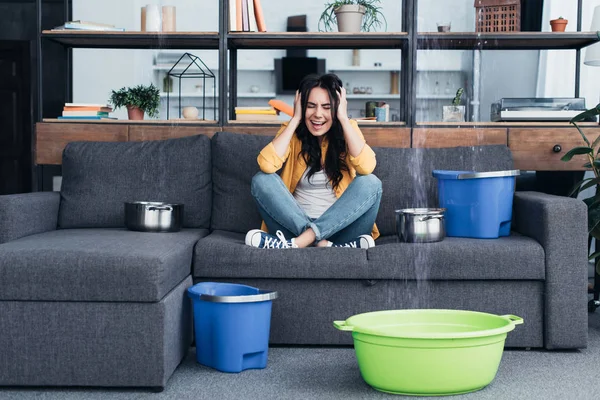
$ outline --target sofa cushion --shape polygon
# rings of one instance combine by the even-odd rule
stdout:
[[[275,278],[327,279],[363,277],[368,275],[366,250],[362,249],[334,248],[280,249],[260,249],[245,245],[244,241],[245,235],[240,233],[221,231],[213,231],[210,235],[197,242],[194,253],[194,261],[193,276],[200,278]]]
[[[219,132],[212,137],[212,169],[213,195],[211,223],[211,229],[245,233],[249,230],[260,228],[261,218],[250,190],[251,179],[259,170],[257,159],[259,153],[274,137],[266,136],[239,134],[224,132]]]
[[[395,234],[395,217],[394,210],[404,208],[429,207],[437,207],[439,203],[437,196],[437,181],[432,175],[432,171],[438,169],[488,171],[501,170],[509,170],[513,168],[512,156],[507,146],[480,146],[478,147],[436,148],[427,149],[417,148],[374,148],[377,158],[377,164],[374,174],[378,176],[382,182],[383,192],[376,223],[382,235],[390,235]]]
[[[160,201],[184,204],[184,215],[183,226],[190,228],[209,228],[212,195],[210,139],[204,135],[190,137],[157,141],[115,143],[93,142],[79,142],[69,143],[64,150],[62,169],[63,175],[58,223],[61,228],[124,227],[124,201]]]
[[[0,281],[2,285],[0,300],[88,301],[155,302],[160,300],[191,273],[192,254],[195,243],[209,232],[205,229],[185,230],[174,233],[150,233],[134,232],[123,229],[64,229],[29,236],[0,245]]]
[[[510,236],[493,239],[478,239],[447,237],[441,242],[419,244],[398,242],[396,236],[387,236],[377,239],[375,247],[368,250],[369,278],[379,279],[458,280],[545,280],[545,253],[543,247],[534,239],[513,232]]]

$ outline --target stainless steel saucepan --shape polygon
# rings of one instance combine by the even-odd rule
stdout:
[[[445,208],[410,208],[406,209],[395,210],[396,218],[396,230],[400,241],[414,243],[425,243],[442,241],[445,237],[445,222],[444,218]]]
[[[183,204],[175,204],[159,202],[134,201],[136,202],[125,202],[125,224],[128,229],[136,231],[149,232],[175,232],[180,230],[182,226],[183,214]]]

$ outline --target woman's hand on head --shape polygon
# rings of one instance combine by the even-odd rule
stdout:
[[[337,111],[337,119],[340,121],[348,120],[347,101],[346,93],[346,89],[342,86],[338,92],[339,102],[339,103]]]
[[[301,95],[300,91],[297,90],[295,95],[294,104],[294,108],[292,120],[299,124],[302,120],[303,116],[302,115],[302,108]]]

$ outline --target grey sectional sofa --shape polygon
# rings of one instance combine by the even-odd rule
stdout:
[[[407,149],[375,148],[378,162],[375,173],[383,181],[383,196],[377,222],[382,235],[374,249],[317,248],[276,250],[254,249],[243,244],[246,231],[260,226],[260,218],[250,194],[250,180],[258,170],[256,155],[272,137],[219,132],[210,139],[205,136],[137,143],[70,143],[63,154],[63,182],[61,192],[0,196],[0,385],[146,386],[161,389],[189,348],[192,338],[191,306],[184,291],[194,282],[212,280],[247,284],[280,292],[272,307],[271,344],[350,345],[352,338],[332,328],[332,321],[369,311],[404,308],[452,308],[518,315],[526,321],[507,337],[508,347],[583,348],[587,343],[586,286],[586,207],[578,200],[530,192],[515,193],[513,231],[511,236],[492,240],[448,238],[439,243],[421,244],[397,243],[393,209],[437,205],[436,182],[431,175],[432,169],[500,170],[513,169],[508,147],[494,146],[441,149]],[[177,233],[135,233],[123,229],[123,201],[149,200],[185,203],[184,229]]]

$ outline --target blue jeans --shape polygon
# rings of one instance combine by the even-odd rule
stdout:
[[[374,174],[364,175],[357,175],[337,201],[319,217],[315,219],[309,217],[300,206],[278,175],[259,172],[252,178],[251,192],[258,206],[260,213],[268,228],[269,232],[273,234],[279,229],[288,238],[297,237],[307,229],[312,228],[316,236],[316,241],[326,239],[336,243],[346,243],[363,234],[371,234],[378,211],[382,193],[382,183]]]

